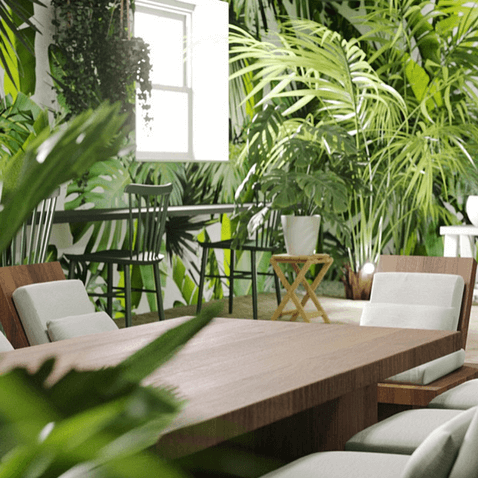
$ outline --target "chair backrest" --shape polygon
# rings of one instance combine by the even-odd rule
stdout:
[[[279,230],[281,211],[270,208],[271,198],[264,194],[263,198],[260,197],[260,185],[258,184],[253,186],[254,196],[254,203],[255,219],[250,222],[248,228],[253,228],[253,239],[257,248],[260,249],[274,249],[278,241],[277,240],[276,232]]]
[[[12,294],[17,288],[25,285],[66,279],[59,262],[45,263],[4,267],[0,267],[0,320],[7,338],[11,343],[15,349],[25,347],[30,345],[12,299]]]
[[[9,266],[25,264],[33,264],[45,262],[48,247],[52,228],[54,214],[58,197],[61,189],[57,189],[47,198],[41,201],[33,211],[29,220],[24,223],[16,237],[12,241],[9,247],[2,253],[1,260],[1,265],[5,266]]]
[[[87,315],[95,313],[95,307],[89,298],[83,283],[77,279],[50,281],[25,285],[17,288],[12,295],[13,300],[30,345],[37,345],[51,342],[48,331],[50,321],[72,317]]]
[[[131,184],[125,187],[125,191],[128,195],[130,212],[128,225],[129,245],[131,256],[137,254],[154,255],[160,253],[162,238],[164,233],[169,199],[172,189],[172,183],[164,185],[151,185]],[[133,217],[133,213],[138,207],[138,217],[136,221]]]
[[[472,258],[438,257],[381,255],[376,272],[415,272],[445,274],[449,274],[461,276],[464,282],[464,289],[457,328],[462,334],[462,347],[465,349],[475,282],[477,262]]]

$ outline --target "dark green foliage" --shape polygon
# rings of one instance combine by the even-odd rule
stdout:
[[[139,89],[139,99],[143,102],[151,91],[149,49],[148,45],[140,38],[130,38],[124,11],[122,19],[119,2],[80,0],[73,2],[65,0],[53,0],[52,4],[55,9],[54,25],[56,30],[50,52],[54,80],[63,104],[71,114],[77,114],[88,108],[96,106],[107,98],[110,102],[121,101],[122,111],[128,113],[132,125],[135,102],[136,87]]]

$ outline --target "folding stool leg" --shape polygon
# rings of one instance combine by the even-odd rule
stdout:
[[[253,319],[256,320],[258,319],[258,312],[257,281],[257,277],[256,256],[256,252],[252,250],[251,253],[251,264],[252,286],[252,292],[253,314]]]
[[[131,296],[131,279],[130,266],[126,264],[124,268],[125,288],[125,326],[129,328],[132,324],[132,313],[131,309],[132,305]]]
[[[235,251],[231,249],[230,252],[230,264],[229,285],[229,314],[232,314],[233,310],[234,287],[234,275],[235,255]]]
[[[162,296],[161,283],[161,279],[159,266],[158,262],[153,264],[154,275],[156,290],[156,295],[158,311],[159,320],[161,321],[165,319],[163,305]]]
[[[203,290],[204,286],[206,269],[208,253],[208,248],[204,247],[203,250],[201,262],[200,279],[198,289],[198,298],[196,310],[196,313],[200,313],[202,306]]]

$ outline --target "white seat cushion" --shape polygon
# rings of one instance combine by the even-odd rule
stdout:
[[[427,406],[431,408],[452,409],[468,409],[478,405],[478,379],[474,379],[465,382],[435,397]]]
[[[375,452],[411,455],[426,438],[434,430],[462,413],[460,410],[445,410],[416,409],[405,411],[394,415],[371,426],[354,435],[345,445],[345,450],[350,451]]]
[[[426,385],[463,366],[466,354],[463,348],[462,350],[457,351],[403,372],[389,378],[389,380],[400,382],[413,383],[413,384]]]
[[[12,297],[29,342],[31,346],[50,342],[47,332],[47,322],[54,319],[81,314],[94,313],[94,306],[90,300],[83,284],[80,280],[63,280],[34,284],[20,287],[13,292]]]
[[[429,433],[415,450],[411,456],[391,453],[375,453],[348,451],[344,452],[325,452],[308,455],[263,476],[263,478],[376,478],[468,478],[478,476],[478,456],[476,452],[478,445],[478,407],[463,412],[459,412]],[[430,410],[410,410],[416,412],[425,412],[424,415],[431,419]],[[402,429],[400,434],[407,435],[407,429]],[[440,410],[434,410],[439,414]],[[447,414],[441,414],[443,418]]]
[[[336,452],[321,452],[308,455],[263,476],[263,478],[400,478],[406,465],[410,457],[402,455],[335,451]]]
[[[72,316],[52,320],[47,323],[47,331],[51,341],[57,341],[87,335],[115,330],[119,329],[116,324],[106,312],[95,312],[95,313]]]

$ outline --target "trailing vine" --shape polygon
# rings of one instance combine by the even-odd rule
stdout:
[[[53,77],[60,102],[70,115],[77,114],[106,100],[121,102],[123,112],[128,113],[131,125],[134,125],[134,115],[136,92],[147,118],[148,107],[146,100],[151,92],[149,46],[142,38],[131,37],[129,0],[117,0],[113,2],[109,0],[51,0],[55,13],[53,23],[55,27],[54,42],[50,48],[50,57]]]

